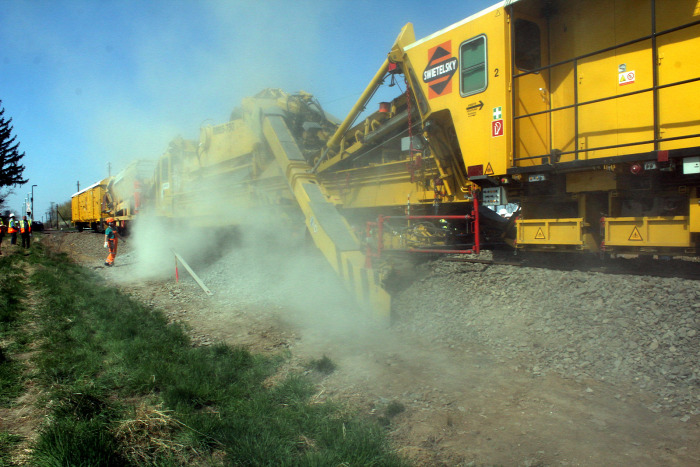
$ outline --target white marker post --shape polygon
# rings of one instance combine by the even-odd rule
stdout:
[[[178,260],[182,263],[185,268],[197,283],[207,295],[211,296],[213,294],[190,267],[187,263],[178,253],[171,249],[171,252],[175,255],[176,261],[176,278],[177,276],[177,262]]]

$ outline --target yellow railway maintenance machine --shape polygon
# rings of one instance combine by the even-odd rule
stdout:
[[[700,0],[507,0],[417,41],[410,23],[402,29],[382,65],[342,123],[330,117],[311,94],[268,89],[244,100],[225,123],[201,128],[199,141],[176,138],[157,162],[152,180],[143,180],[144,205],[170,221],[207,227],[240,225],[271,217],[305,226],[312,240],[358,300],[388,317],[391,304],[387,284],[393,266],[406,251],[416,254],[444,252],[477,253],[506,239],[519,249],[678,255],[698,254],[700,231],[700,22]],[[378,110],[356,123],[379,86],[388,82],[401,90],[393,101],[380,103]],[[489,208],[512,203],[521,205],[517,218],[503,219]],[[126,199],[137,209],[135,180],[125,177]]]
[[[430,190],[442,202],[456,202],[469,199],[472,184],[479,185],[483,204],[500,205],[515,201],[521,206],[512,243],[520,249],[631,253],[697,254],[700,234],[700,64],[700,1],[692,0],[507,0],[416,42],[410,23],[402,30],[381,72],[396,69],[406,77],[421,125],[419,131],[428,143],[422,161],[430,161]],[[361,138],[345,138],[341,149],[324,158],[318,168],[343,158]],[[364,192],[356,190],[356,202],[366,202],[374,195],[365,184]],[[338,191],[353,184],[336,175]]]
[[[154,210],[161,216],[192,221],[194,211],[218,225],[237,224],[257,209],[283,207],[304,222],[312,239],[358,299],[388,313],[391,298],[384,288],[395,252],[477,252],[501,240],[504,230],[518,249],[679,254],[696,254],[700,225],[700,60],[700,3],[696,0],[516,0],[502,2],[418,41],[410,23],[401,30],[386,59],[342,123],[327,115],[312,95],[269,89],[245,100],[226,123],[202,128],[199,142],[176,139],[157,163],[153,183]],[[399,95],[360,122],[356,121],[379,86],[388,82],[400,89]],[[486,207],[518,202],[522,208],[513,225]]]

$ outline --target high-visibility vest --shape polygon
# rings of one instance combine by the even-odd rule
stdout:
[[[29,221],[27,220],[21,220],[20,223],[20,233],[24,234],[25,233],[30,233],[31,231],[31,225]]]
[[[8,234],[9,233],[16,233],[17,231],[17,226],[16,221],[15,219],[11,219],[9,222]]]

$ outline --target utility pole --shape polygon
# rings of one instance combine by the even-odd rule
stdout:
[[[111,177],[111,163],[109,162],[107,163],[108,169],[108,177]]]
[[[39,186],[35,184],[31,186],[31,219],[33,222],[34,210],[34,187]]]
[[[80,184],[78,180],[77,183],[77,191],[75,192],[79,192],[80,190]]]

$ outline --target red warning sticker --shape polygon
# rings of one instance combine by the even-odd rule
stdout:
[[[619,85],[625,85],[634,83],[636,79],[636,75],[635,71],[627,71],[619,73],[618,77],[618,81]]]
[[[496,137],[501,136],[504,134],[504,128],[503,121],[501,118],[500,120],[496,120],[492,121],[492,137]]]

